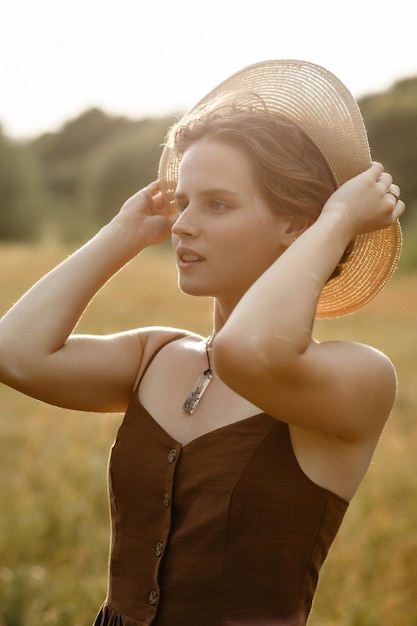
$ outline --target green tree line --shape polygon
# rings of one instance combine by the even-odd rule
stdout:
[[[46,133],[27,141],[12,140],[0,129],[0,241],[29,241],[38,239],[46,234],[54,235],[61,240],[75,242],[86,238],[109,219],[128,196],[157,176],[158,163],[167,130],[175,120],[174,116],[134,120],[119,116],[111,116],[96,107],[65,123],[59,131]],[[359,102],[368,132],[373,158],[382,162],[400,186],[408,208],[403,224],[404,230],[417,231],[416,221],[413,217],[417,202],[417,76],[397,81],[389,90],[362,98]],[[417,266],[417,254],[413,261]]]
[[[30,141],[18,142],[9,139],[0,131],[0,240],[6,241],[21,240],[35,240],[47,234],[52,234],[65,241],[75,241],[84,239],[113,216],[122,202],[135,191],[157,177],[158,163],[167,130],[175,120],[171,118],[144,119],[136,121],[121,117],[110,116],[96,107],[85,112],[75,119],[69,121],[57,132],[46,133]]]

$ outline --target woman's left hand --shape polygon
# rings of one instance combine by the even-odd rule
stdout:
[[[353,238],[359,234],[389,227],[404,213],[405,205],[403,201],[399,199],[400,193],[400,188],[392,182],[392,176],[384,170],[380,163],[373,162],[369,169],[346,182],[334,192],[325,205],[322,212],[323,217],[335,212],[342,213],[349,232],[349,238]]]

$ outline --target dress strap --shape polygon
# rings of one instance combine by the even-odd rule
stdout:
[[[151,355],[143,369],[141,368],[139,373],[137,377],[133,388],[133,392],[137,392],[139,386],[142,380],[150,365],[159,352],[165,347],[171,343],[179,339],[186,337],[187,333],[183,332],[178,334],[171,337],[163,342]]]

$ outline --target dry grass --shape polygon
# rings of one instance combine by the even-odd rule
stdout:
[[[105,595],[109,533],[106,487],[107,456],[121,417],[69,412],[43,405],[2,386],[0,390],[0,480],[2,486],[0,508],[0,626],[85,626],[91,623]],[[408,626],[417,624],[417,601],[415,590],[417,575],[417,536],[415,532],[417,492],[417,431],[415,418],[417,405],[417,302],[416,275],[398,275],[378,298],[362,312],[346,319],[317,323],[317,338],[349,338],[370,343],[389,354],[396,365],[400,384],[397,403],[370,470],[348,512],[345,522],[324,568],[310,624],[314,626]],[[174,266],[169,252],[151,250],[123,270],[96,298],[79,327],[94,332],[110,332],[118,329],[151,324],[164,324],[189,328],[207,334],[211,325],[211,307],[209,302],[185,297],[177,290]],[[5,311],[22,292],[65,255],[63,250],[52,246],[35,248],[13,246],[0,248],[0,311]]]

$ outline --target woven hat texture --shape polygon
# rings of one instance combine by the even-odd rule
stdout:
[[[272,60],[254,64],[234,74],[215,88],[194,106],[188,114],[224,94],[243,93],[255,93],[265,102],[269,111],[274,112],[295,122],[314,143],[326,160],[338,187],[351,178],[368,169],[371,164],[371,155],[366,131],[358,104],[344,84],[332,73],[318,65],[303,61],[289,60]],[[369,303],[383,287],[393,274],[399,258],[402,240],[401,229],[398,221],[388,228],[357,236],[352,250],[339,275],[327,283],[323,289],[317,306],[316,317],[321,318],[337,317],[354,312]],[[177,182],[180,158],[168,142],[163,151],[159,166],[159,178],[162,191],[171,203]]]

